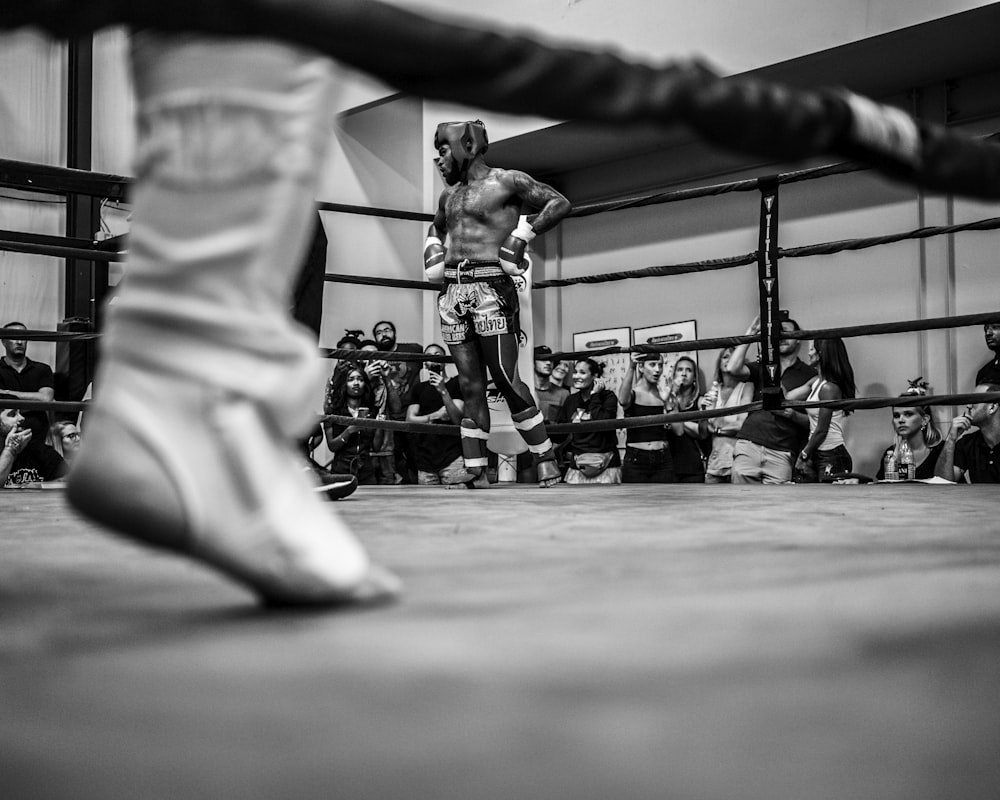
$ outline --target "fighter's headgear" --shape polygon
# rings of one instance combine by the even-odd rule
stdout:
[[[441,123],[437,126],[434,139],[435,150],[440,149],[441,145],[445,143],[449,144],[454,162],[457,168],[457,174],[451,183],[456,182],[466,175],[468,168],[475,156],[486,152],[489,144],[485,125],[481,120],[450,122]]]

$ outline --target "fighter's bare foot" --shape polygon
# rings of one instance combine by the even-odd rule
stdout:
[[[486,473],[481,473],[466,482],[454,484],[449,484],[446,488],[453,489],[488,489],[491,487]]]
[[[556,461],[551,458],[546,460],[540,460],[537,464],[538,482],[539,488],[549,488],[561,482],[562,478],[561,472]]]
[[[267,605],[330,606],[381,603],[397,596],[401,582],[388,571],[371,563],[365,551],[333,510],[314,492],[315,486],[293,450],[248,400],[213,398],[197,389],[176,389],[169,404],[150,405],[156,384],[143,385],[142,375],[129,375],[131,383],[125,392],[111,370],[109,380],[88,420],[88,440],[68,481],[68,499],[81,513],[121,534],[145,544],[178,552],[212,567],[253,590]]]

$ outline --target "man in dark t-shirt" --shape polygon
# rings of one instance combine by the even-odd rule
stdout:
[[[965,413],[955,418],[937,463],[936,476],[951,481],[961,482],[967,478],[969,483],[1000,483],[1000,403],[992,401],[969,404]],[[1000,383],[984,383],[976,386],[975,393],[1000,392]],[[973,427],[979,428],[971,433],[966,433]]]
[[[987,347],[994,353],[994,358],[982,366],[977,373],[975,382],[977,386],[988,384],[1000,384],[1000,323],[985,323],[984,328],[984,336]]]
[[[46,364],[32,360],[26,356],[27,344],[26,340],[18,338],[18,331],[25,330],[26,326],[19,322],[9,322],[4,327],[1,337],[5,353],[0,359],[0,392],[20,400],[52,402],[54,398],[54,378],[52,369]],[[39,410],[27,410],[22,412],[26,427],[32,431],[32,438],[28,445],[29,449],[34,449],[44,444],[48,433],[49,423],[47,412]]]
[[[34,485],[64,477],[69,470],[63,459],[52,447],[42,443],[32,447],[27,446],[34,437],[32,433],[27,427],[23,415],[17,410],[0,406],[0,487],[5,488]],[[0,404],[5,400],[14,399],[11,395],[0,394]]]
[[[456,426],[460,425],[464,403],[458,378],[445,379],[443,362],[425,362],[428,381],[419,382],[414,388],[412,400],[407,409],[407,421]],[[473,478],[464,468],[460,436],[447,434],[439,435],[420,433],[410,435],[413,442],[414,459],[417,472],[417,482],[421,485],[460,485],[466,483]],[[423,349],[426,355],[445,356],[445,350],[438,345],[432,344]]]
[[[809,428],[808,415],[787,409],[774,411],[761,409],[748,415],[737,437],[731,476],[733,483],[785,483],[790,481],[796,455],[805,443]],[[780,384],[785,393],[806,383],[815,376],[815,371],[798,358],[801,340],[781,340],[779,347],[779,359],[781,370]],[[750,381],[754,386],[754,401],[762,398],[762,368],[760,364],[745,364],[748,344],[736,346],[725,368],[729,372],[742,381]],[[793,319],[782,319],[781,326],[783,331],[797,331],[802,329]],[[760,324],[757,318],[747,331],[747,335],[759,334]]]

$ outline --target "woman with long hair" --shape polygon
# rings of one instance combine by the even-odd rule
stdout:
[[[627,429],[625,454],[622,469],[622,482],[627,483],[671,483],[675,481],[672,460],[666,437],[665,427],[661,424],[655,426]],[[622,407],[626,418],[661,415],[663,411],[664,401],[659,385],[663,370],[662,357],[658,353],[634,355],[618,390],[618,400]]]
[[[698,421],[703,436],[708,435],[711,440],[711,447],[706,466],[706,483],[731,483],[731,472],[736,439],[748,412],[744,412]],[[754,388],[750,382],[742,381],[725,369],[733,352],[734,347],[727,347],[721,351],[717,357],[712,388],[702,396],[698,406],[702,410],[713,410],[740,406],[752,403]]]
[[[570,464],[564,478],[567,484],[620,484],[622,477],[616,430],[574,432],[566,439],[565,450]],[[604,365],[590,358],[584,358],[575,363],[572,379],[572,385],[576,391],[569,395],[559,411],[557,422],[565,423],[616,418],[618,403],[615,394],[603,386]]]
[[[375,465],[371,457],[375,429],[329,422],[323,422],[327,445],[334,457],[329,469],[334,473],[354,475],[359,484],[377,484]],[[354,418],[371,418],[375,402],[375,395],[371,380],[365,370],[357,366],[335,372],[330,384],[324,410],[329,415],[350,416]]]
[[[673,460],[676,482],[705,482],[705,467],[700,442],[707,437],[707,433],[698,422],[689,421],[668,424],[666,438]],[[693,359],[687,356],[680,356],[674,366],[672,381],[667,392],[664,407],[666,413],[680,412],[697,410],[700,393],[697,366]]]
[[[883,451],[876,476],[876,480],[885,480],[885,456],[891,452],[895,454],[897,465],[902,443],[906,442],[912,454],[916,480],[934,478],[936,463],[944,445],[944,438],[937,426],[930,406],[897,406],[892,408],[892,423],[895,436],[894,442]],[[910,386],[899,396],[909,398],[927,396],[927,383],[919,378],[909,382]]]
[[[843,421],[852,412],[822,408],[809,408],[810,435],[796,462],[794,481],[799,482],[816,482],[829,479],[839,474],[852,472],[853,460],[844,443]],[[816,339],[809,348],[809,361],[817,370],[817,376],[786,395],[787,399],[802,399],[803,393],[808,401],[829,401],[856,398],[856,387],[854,373],[846,348],[841,338]]]

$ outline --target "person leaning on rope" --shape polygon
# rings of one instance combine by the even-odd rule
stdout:
[[[964,413],[954,418],[935,470],[936,477],[960,483],[964,478],[970,483],[1000,483],[1000,402],[989,401],[969,404]],[[980,384],[975,387],[975,393],[1000,392],[1000,384]],[[974,427],[979,429],[968,432]]]

